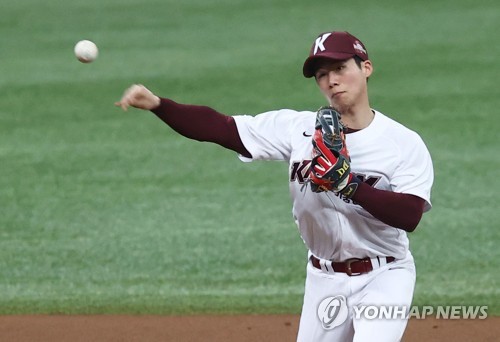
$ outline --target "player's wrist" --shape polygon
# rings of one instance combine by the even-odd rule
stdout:
[[[169,112],[170,113],[174,112],[177,110],[177,106],[178,104],[172,100],[167,98],[161,97],[155,95],[157,99],[152,99],[151,101],[151,105],[153,108],[149,110],[161,118],[166,118]]]
[[[337,192],[341,194],[346,198],[351,199],[354,195],[356,191],[358,188],[359,184],[361,184],[361,180],[353,174],[351,172],[348,177],[346,179],[345,185],[343,184],[341,188],[336,191]]]
[[[154,96],[151,101],[150,109],[148,110],[153,110],[157,108],[161,105],[161,98],[159,96],[155,95]]]

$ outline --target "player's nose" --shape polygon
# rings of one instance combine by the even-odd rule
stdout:
[[[338,75],[333,71],[329,71],[328,76],[328,80],[330,87],[332,87],[339,84],[338,77]]]

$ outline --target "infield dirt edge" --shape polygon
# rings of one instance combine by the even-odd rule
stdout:
[[[0,317],[0,340],[21,342],[28,341],[71,341],[75,342],[84,341],[146,341],[150,342],[161,341],[285,341],[295,341],[299,320],[299,315],[230,315],[162,316],[96,315],[7,315]],[[500,317],[489,317],[483,320],[448,320],[429,318],[422,320],[410,319],[403,341],[467,341],[495,341],[500,335]]]

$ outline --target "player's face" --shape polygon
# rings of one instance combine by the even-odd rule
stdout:
[[[321,91],[328,101],[330,105],[341,113],[345,113],[354,108],[360,103],[367,102],[367,79],[371,74],[372,70],[371,61],[362,61],[359,67],[353,57],[345,61],[323,60],[318,63],[315,75],[316,81]]]

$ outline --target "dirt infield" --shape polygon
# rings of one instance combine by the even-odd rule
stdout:
[[[170,341],[188,342],[193,341],[295,341],[299,317],[294,315],[250,316],[113,316],[61,316],[0,316],[0,341],[13,341],[18,342],[31,341],[46,342],[70,341],[74,342],[93,341],[119,342],[139,341],[143,342]],[[436,341],[500,341],[500,317],[491,317],[484,320],[438,320],[430,318],[410,321],[403,340],[408,342],[421,341],[431,342]]]

